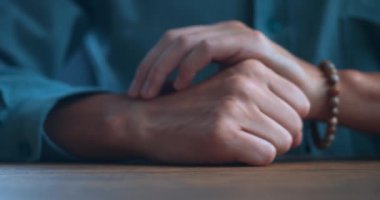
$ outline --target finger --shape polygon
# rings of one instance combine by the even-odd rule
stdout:
[[[283,102],[282,104],[286,107],[287,107],[288,112],[294,117],[289,116],[289,120],[293,119],[293,124],[288,124],[291,122],[282,122],[287,124],[286,127],[288,128],[295,127],[292,129],[287,129],[290,130],[294,130],[291,132],[293,136],[293,142],[292,146],[293,148],[298,146],[301,144],[303,136],[302,131],[303,124],[302,120],[300,116],[306,116],[309,111],[309,103],[305,96],[304,98],[306,99],[302,100],[302,96],[304,96],[304,95],[298,88],[294,86],[294,91],[290,90],[287,92],[282,91],[281,95],[275,91],[270,88],[269,88],[275,95],[278,100],[279,101]],[[288,100],[288,98],[293,98],[296,97],[296,100],[301,101],[301,105],[297,105]],[[300,96],[299,98],[301,99],[297,99],[297,94],[292,92],[296,92],[296,91],[300,92]],[[280,84],[276,84],[276,87],[281,87]],[[302,101],[307,102],[304,104],[302,104]],[[295,114],[297,112],[298,116],[294,116]],[[303,106],[304,108],[301,106],[306,104],[306,106]],[[306,111],[302,111],[302,109],[305,110]]]
[[[182,89],[190,85],[191,81],[194,77],[198,71],[208,64],[213,61],[227,62],[231,64],[238,61],[242,59],[249,58],[249,54],[247,54],[243,51],[241,43],[243,39],[242,37],[244,37],[241,30],[237,31],[232,31],[227,34],[222,35],[218,37],[210,38],[201,42],[189,52],[179,65],[179,74],[173,86],[177,89]]]
[[[198,44],[202,41],[208,40],[209,38],[213,38],[222,37],[230,34],[237,31],[233,29],[227,29],[224,24],[216,24],[214,25],[206,26],[202,29],[198,31],[185,33],[182,35],[178,36],[176,40],[160,55],[156,57],[156,60],[148,70],[149,71],[143,84],[142,96],[145,98],[152,98],[158,94],[165,80],[174,69],[179,65],[181,60]],[[199,67],[206,66],[204,65]]]
[[[287,152],[292,146],[293,140],[293,136],[281,125],[270,117],[263,113],[258,107],[254,107],[253,109],[249,109],[249,113],[243,118],[245,119],[240,120],[243,124],[243,130],[249,133],[265,140],[271,143],[276,149],[277,155],[280,155]]]
[[[206,29],[197,32],[179,36],[177,40],[165,50],[162,54],[158,56],[155,62],[149,69],[148,75],[145,79],[141,97],[142,96],[145,98],[152,98],[158,94],[165,80],[169,75],[178,65],[185,55],[201,41],[210,38],[223,34],[223,32],[215,31],[211,29]]]
[[[297,112],[288,104],[283,100],[268,89],[264,90],[255,89],[255,94],[251,96],[257,104],[260,109],[260,111],[286,129],[291,135],[293,140],[301,135],[302,135],[302,127],[303,123]],[[257,87],[259,86],[254,86]]]
[[[135,74],[134,80],[133,80],[130,88],[128,92],[129,96],[136,97],[140,94],[139,93],[143,86],[143,82],[147,76],[149,67],[153,64],[159,55],[166,49],[168,45],[170,45],[172,40],[174,40],[180,35],[187,33],[191,33],[196,32],[202,30],[206,26],[192,26],[190,27],[168,31],[159,41],[148,53],[139,65]]]
[[[310,103],[308,99],[304,93],[295,85],[291,82],[285,79],[280,76],[277,76],[273,79],[269,81],[269,88],[272,92],[278,96],[290,105],[299,115],[299,116],[304,117],[308,115],[310,108]]]
[[[303,138],[303,134],[299,134],[301,135],[298,135],[294,138],[293,139],[292,148],[295,148],[299,146],[300,145],[301,145]]]
[[[256,165],[261,166],[270,164],[274,159],[276,155],[276,150],[274,146],[269,142],[261,138],[244,131],[237,134],[237,139],[231,142],[231,150],[235,156],[237,161],[252,165]]]
[[[151,50],[150,50],[144,59],[139,65],[135,73],[134,78],[129,89],[128,94],[129,96],[134,97],[138,97],[139,93],[139,92],[142,88],[144,79],[145,79],[147,72],[148,72],[149,64],[159,53],[159,52],[162,47],[158,47]]]

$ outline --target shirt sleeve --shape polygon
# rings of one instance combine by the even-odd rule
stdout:
[[[0,69],[0,161],[35,161],[41,159],[43,143],[51,152],[44,152],[50,155],[55,154],[65,158],[72,158],[49,139],[46,134],[43,127],[47,116],[49,112],[59,100],[67,97],[73,95],[88,93],[98,91],[96,88],[82,87],[72,87],[63,83],[45,78],[37,74],[29,72],[23,72],[7,69]]]
[[[7,162],[36,161],[41,159],[43,155],[61,156],[63,158],[69,158],[68,154],[48,138],[44,130],[44,123],[48,114],[57,102],[69,96],[96,92],[100,89],[95,87],[73,86],[55,79],[58,69],[64,67],[67,59],[77,47],[78,43],[82,40],[82,36],[86,26],[86,16],[78,6],[72,1],[65,1],[61,0],[49,1],[4,0],[0,4],[0,122],[0,162]]]

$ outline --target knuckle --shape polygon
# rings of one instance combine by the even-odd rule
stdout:
[[[229,27],[234,28],[245,28],[246,26],[243,22],[236,20],[229,20],[231,21],[226,21],[224,24]]]
[[[252,66],[257,67],[255,66],[260,67],[264,67],[262,63],[258,60],[254,59],[249,59],[245,61],[244,60],[243,65],[246,65],[252,67]]]
[[[255,89],[251,87],[251,81],[243,74],[235,74],[228,78],[226,81],[227,88],[228,88],[231,95],[240,95],[244,97],[245,97],[249,96],[249,92],[250,93]]]
[[[234,74],[227,79],[226,82],[226,83],[232,87],[232,89],[237,89],[243,87],[248,84],[249,80],[243,74],[239,73],[240,74]]]
[[[236,66],[235,66],[234,70],[235,69],[239,72],[247,72],[247,69],[248,71],[250,67],[247,62],[249,61],[246,61],[248,60],[244,61],[240,63]]]
[[[267,77],[269,72],[271,71],[264,65],[259,61],[255,60],[253,60],[246,64],[250,66],[250,70],[251,74],[256,75],[258,77]]]
[[[205,39],[200,42],[200,47],[205,55],[209,56],[211,53],[211,52],[213,45],[213,41],[209,39]]]
[[[178,36],[177,40],[179,47],[184,48],[188,48],[190,46],[191,42],[191,38],[189,36],[185,35],[181,35],[179,36]]]
[[[253,38],[254,36],[255,40],[260,41],[264,41],[266,38],[265,34],[258,30],[252,30],[252,33],[251,31]]]
[[[245,74],[245,76],[251,77],[260,78],[259,80],[266,79],[266,81],[271,72],[266,66],[259,61],[254,59],[248,59],[250,60],[246,60],[240,63],[236,68],[239,72],[241,72]]]
[[[251,70],[255,68],[264,68],[263,64],[259,61],[254,59],[249,59],[244,61],[239,64],[238,68],[245,71],[247,70]]]
[[[173,29],[166,31],[163,37],[166,41],[172,41],[176,40],[177,36],[178,38],[178,33],[176,29]]]
[[[237,97],[229,96],[230,97],[226,97],[221,101],[221,105],[218,112],[220,116],[224,116],[224,114],[229,113],[237,113],[241,103],[239,99]],[[225,119],[221,117],[220,117],[219,119]],[[224,120],[220,120],[218,121],[222,121]]]

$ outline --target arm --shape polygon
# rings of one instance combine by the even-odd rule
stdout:
[[[347,70],[343,70],[340,72],[341,80],[341,104],[339,117],[342,124],[346,125],[353,128],[364,131],[373,133],[380,134],[380,87],[380,73],[362,73],[357,71]]]
[[[197,164],[216,164],[232,162],[241,162],[253,165],[265,165],[271,163],[276,156],[285,153],[292,147],[299,145],[302,139],[302,121],[300,117],[308,114],[309,103],[303,93],[295,85],[279,76],[259,62],[252,60],[247,60],[191,89],[149,100],[134,100],[124,95],[108,94],[95,94],[64,100],[53,109],[45,123],[45,128],[50,137],[59,145],[69,152],[82,158],[101,160],[123,160],[133,157],[140,157],[174,163]],[[285,92],[279,88],[286,86],[290,91]],[[259,99],[256,94],[261,94]]]
[[[86,93],[94,91],[93,89],[80,87],[74,88],[60,82],[50,80],[36,73],[17,70],[12,70],[0,64],[0,155],[0,161],[35,161],[40,159],[43,143],[46,142],[45,133],[43,127],[44,121],[48,113],[58,100],[73,95]]]
[[[380,115],[380,73],[365,73],[354,70],[339,70],[340,80],[339,86],[340,90],[340,97],[339,114],[338,116],[340,124],[369,133],[380,134],[380,127],[379,123]],[[327,90],[326,77],[323,76],[316,66],[310,64],[295,57],[296,65],[291,66],[301,69],[306,79],[297,78],[301,73],[285,73],[283,70],[275,68],[279,74],[281,74],[298,85],[305,93],[311,101],[311,110],[309,115],[305,118],[315,120],[327,120],[329,117],[327,113],[331,111],[328,110]]]
[[[59,68],[63,66],[66,58],[77,43],[71,39],[71,33],[75,27],[76,22],[80,16],[79,11],[70,1],[47,1],[39,4],[33,1],[21,1],[15,0],[0,2],[0,130],[0,161],[37,161],[46,153],[57,155],[63,153],[54,144],[50,142],[43,128],[44,122],[48,113],[60,99],[79,94],[84,94],[97,91],[97,88],[79,87],[74,87],[59,81],[53,80]],[[44,147],[48,147],[46,152]]]
[[[217,62],[223,66],[229,66],[233,63],[252,58],[259,60],[275,72],[291,81],[301,88],[311,102],[311,109],[309,115],[305,118],[319,120],[326,120],[326,107],[327,103],[325,79],[317,68],[311,64],[303,61],[269,39],[259,31],[251,29],[240,22],[232,21],[206,26],[198,26],[175,29],[167,32],[158,43],[147,55],[139,65],[132,85],[128,94],[133,97],[139,97],[147,99],[155,97],[167,75],[178,66],[179,74],[173,86],[179,91],[189,86],[197,72],[211,62]],[[379,88],[380,82],[378,74],[365,74],[348,70],[341,72],[341,94],[340,123],[350,127],[370,132],[380,132],[380,125],[375,121],[379,119]]]
[[[97,160],[120,160],[140,156],[137,152],[138,147],[137,136],[140,131],[137,126],[140,122],[143,114],[141,105],[138,101],[132,100],[122,95],[103,93],[96,93],[94,94],[73,96],[62,100],[58,103],[50,113],[45,123],[45,129],[52,140],[71,154],[81,158]]]

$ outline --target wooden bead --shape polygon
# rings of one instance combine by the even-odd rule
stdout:
[[[331,143],[335,138],[335,134],[329,134],[331,135],[327,135],[326,140]]]
[[[339,97],[335,96],[331,98],[330,102],[332,107],[338,107],[339,103],[340,102]]]
[[[338,118],[336,116],[332,116],[334,117],[330,118],[329,123],[328,121],[329,126],[336,126],[338,123]]]
[[[329,106],[331,109],[331,117],[328,121],[325,136],[321,139],[318,132],[318,127],[314,121],[312,124],[311,129],[314,142],[316,146],[322,149],[329,147],[335,138],[335,133],[337,128],[338,122],[339,108],[338,108],[340,100],[338,94],[339,96],[339,90],[338,83],[340,80],[339,76],[338,71],[335,67],[334,64],[329,61],[322,61],[318,66],[324,75],[326,76],[327,82],[329,85],[328,93],[329,97]]]
[[[339,115],[339,111],[338,107],[334,107],[334,109],[333,107],[331,112],[332,116],[338,116]]]
[[[337,74],[334,74],[330,75],[330,76],[329,80],[330,84],[334,84],[334,85],[339,82],[339,76]]]
[[[332,86],[331,86],[329,90],[329,95],[334,97],[335,96],[339,95],[339,88],[337,84],[336,84]]]
[[[337,71],[334,65],[334,64],[329,61],[323,61],[322,63],[321,61],[320,68],[323,71],[327,77],[329,77],[334,74],[337,74]]]
[[[334,133],[335,133],[336,129],[336,126],[329,126],[327,129],[327,134],[330,135]]]

